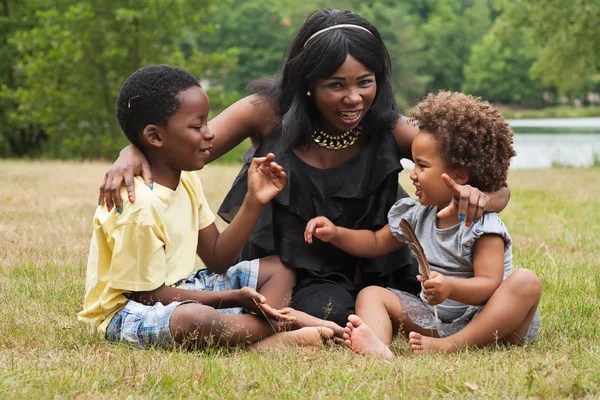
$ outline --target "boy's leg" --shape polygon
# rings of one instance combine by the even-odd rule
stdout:
[[[303,346],[318,345],[322,338],[329,338],[333,336],[333,332],[327,328],[305,328],[297,331],[274,334],[273,326],[266,320],[257,316],[248,314],[223,314],[210,307],[195,303],[188,303],[177,306],[171,315],[170,328],[174,339],[177,344],[190,348],[212,346],[231,346],[256,342],[262,339],[268,338],[262,342],[251,347],[255,349],[263,349],[298,345]]]
[[[411,332],[409,336],[413,351],[417,354],[427,351],[453,352],[468,346],[483,346],[493,343],[498,340],[516,344],[522,341],[535,315],[541,294],[541,283],[538,277],[531,271],[524,269],[519,269],[512,274],[501,284],[475,318],[462,330],[446,338],[427,338],[416,332]]]

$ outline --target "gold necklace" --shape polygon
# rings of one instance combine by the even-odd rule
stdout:
[[[336,150],[343,149],[353,145],[357,140],[362,132],[362,125],[355,126],[356,127],[346,131],[339,135],[334,136],[327,133],[317,126],[311,136],[312,140],[318,145],[327,149]]]

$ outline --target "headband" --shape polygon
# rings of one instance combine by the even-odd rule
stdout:
[[[319,35],[323,33],[334,29],[343,28],[358,29],[363,30],[369,33],[370,34],[372,34],[372,32],[366,28],[358,25],[350,24],[337,24],[339,25],[334,25],[320,30],[316,32],[307,39],[304,45],[304,48],[306,48],[306,45],[314,38]]]

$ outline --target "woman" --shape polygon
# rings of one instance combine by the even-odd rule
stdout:
[[[256,81],[249,88],[255,93],[233,104],[209,123],[215,135],[210,159],[216,159],[249,137],[253,147],[245,154],[245,164],[219,210],[219,215],[229,222],[236,213],[246,192],[246,175],[251,158],[273,152],[288,174],[288,182],[285,188],[265,209],[241,257],[244,261],[276,253],[298,273],[291,306],[320,318],[330,319],[344,327],[353,310],[355,297],[359,290],[368,285],[387,286],[414,293],[418,292],[417,273],[407,248],[376,259],[357,258],[318,240],[310,245],[302,240],[306,222],[317,215],[324,215],[338,225],[353,229],[379,229],[387,223],[387,211],[398,198],[407,195],[398,184],[401,158],[411,158],[411,143],[419,129],[399,114],[390,80],[391,62],[378,30],[362,17],[350,11],[320,10],[310,15],[293,40],[280,79]],[[130,196],[133,200],[132,175],[140,171],[151,182],[145,159],[136,147],[128,146],[108,173],[100,190],[100,201],[106,197],[107,206],[123,207],[118,191],[124,179]],[[509,193],[507,188],[489,195],[469,186],[462,186],[449,182],[455,194],[456,204],[467,225],[479,218],[485,209],[500,211],[507,205]]]

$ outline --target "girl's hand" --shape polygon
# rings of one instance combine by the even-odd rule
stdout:
[[[418,280],[423,283],[424,292],[425,298],[430,305],[437,305],[445,301],[448,297],[450,293],[450,287],[448,283],[447,278],[443,275],[435,271],[432,271],[428,280],[421,276],[418,276]]]
[[[124,183],[127,189],[129,200],[132,204],[135,200],[134,180],[133,179],[135,175],[142,175],[146,184],[152,188],[152,176],[150,167],[143,153],[135,145],[129,145],[121,151],[119,157],[105,175],[102,185],[100,186],[98,204],[103,206],[105,203],[109,211],[116,205],[117,210],[122,210],[123,202],[120,192],[121,187]]]
[[[287,176],[280,165],[273,161],[275,157],[271,152],[264,157],[254,158],[252,161],[248,171],[248,195],[259,202],[261,205],[265,205],[275,197],[283,188],[287,180]]]
[[[320,216],[309,220],[305,229],[304,237],[306,242],[310,244],[312,243],[312,236],[315,236],[324,242],[329,242],[334,241],[338,234],[338,230],[337,226],[333,224],[330,220],[325,217]]]
[[[451,189],[453,196],[452,202],[446,207],[437,213],[438,218],[447,217],[457,212],[461,221],[465,221],[465,226],[470,227],[473,222],[477,222],[481,217],[488,206],[489,196],[485,193],[476,188],[469,185],[459,185],[445,173],[441,177],[449,189]]]

